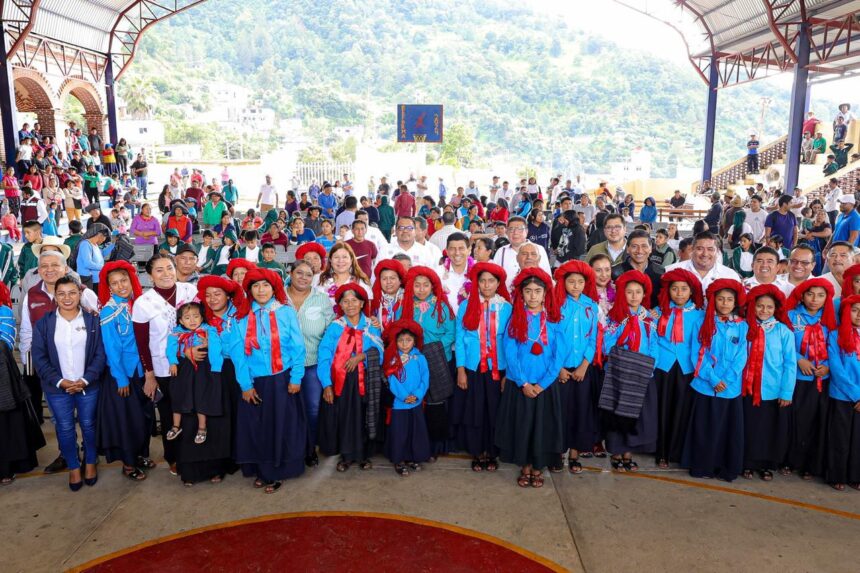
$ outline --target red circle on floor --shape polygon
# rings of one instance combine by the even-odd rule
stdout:
[[[557,566],[525,551],[488,536],[443,524],[395,516],[387,517],[359,515],[305,515],[250,520],[189,532],[126,550],[83,566],[76,570],[99,573],[172,570],[185,572],[204,571],[208,573],[246,571],[264,572],[269,571],[419,571],[424,572],[511,571],[543,573],[561,570]]]

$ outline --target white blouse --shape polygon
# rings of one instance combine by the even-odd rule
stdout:
[[[134,302],[132,317],[133,323],[149,323],[149,347],[152,359],[153,371],[157,377],[169,377],[169,365],[166,353],[167,338],[176,326],[176,309],[186,303],[193,301],[197,294],[197,286],[187,283],[177,282],[176,287],[176,307],[172,305],[153,289],[147,291]]]

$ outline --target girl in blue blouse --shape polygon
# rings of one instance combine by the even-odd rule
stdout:
[[[803,282],[792,291],[787,303],[788,315],[794,335],[797,363],[796,383],[792,400],[790,420],[790,442],[783,472],[787,474],[792,470],[798,471],[803,479],[811,480],[813,476],[823,475],[824,470],[826,434],[830,376],[827,343],[830,332],[836,329],[836,321],[833,303],[834,289],[831,282],[823,278],[812,278]]]
[[[131,317],[131,309],[134,301],[142,292],[135,268],[126,261],[108,262],[100,272],[99,282],[100,320],[103,344],[107,350],[106,355],[108,367],[98,407],[98,451],[109,463],[120,459],[123,464],[123,474],[132,481],[141,481],[147,477],[143,470],[154,467],[154,463],[149,458],[149,433],[154,414],[153,403],[143,394],[143,371],[134,335]]]
[[[576,475],[583,471],[579,458],[580,453],[591,455],[592,448],[599,438],[595,393],[599,385],[599,368],[596,363],[598,342],[600,335],[598,300],[596,277],[592,268],[582,261],[570,260],[555,271],[555,284],[554,296],[561,313],[561,328],[564,334],[564,343],[560,352],[563,356],[559,379],[564,406],[565,447],[568,451],[568,470]]]
[[[473,456],[472,471],[496,471],[498,451],[494,443],[496,419],[501,392],[501,381],[505,377],[506,363],[503,342],[512,309],[506,285],[506,274],[503,268],[493,263],[477,263],[471,269],[469,279],[473,285],[467,303],[460,305],[456,325],[455,356],[457,371],[457,382],[451,404],[451,420],[453,432],[458,448],[467,452]]]
[[[402,319],[391,324],[385,331],[386,345],[383,367],[393,399],[390,421],[385,443],[385,452],[390,461],[395,464],[395,471],[403,477],[407,477],[410,470],[415,471],[420,470],[420,463],[429,459],[431,451],[429,437],[421,405],[429,386],[429,372],[426,360],[420,350],[422,346],[422,329],[414,320]]]
[[[763,481],[773,480],[773,470],[782,464],[788,450],[789,440],[789,416],[796,380],[797,361],[794,338],[786,312],[784,294],[773,284],[755,286],[747,295],[746,317],[749,327],[747,339],[749,343],[749,357],[743,373],[742,386],[744,417],[744,478],[751,479],[756,470]]]
[[[234,328],[222,335],[235,367],[237,380],[242,390],[242,399],[238,406],[236,434],[236,462],[241,464],[244,476],[255,476],[254,488],[263,488],[265,493],[274,493],[282,487],[282,480],[303,474],[305,457],[310,453],[305,412],[299,394],[304,373],[305,349],[295,311],[289,306],[282,281],[276,273],[267,269],[252,268],[244,276],[243,287],[248,296],[248,302],[237,314],[237,321]]]
[[[685,269],[675,269],[661,276],[662,287],[659,296],[659,307],[653,311],[657,319],[657,342],[660,351],[654,374],[658,398],[658,435],[656,456],[658,467],[667,468],[669,462],[680,461],[686,431],[688,426],[692,396],[689,387],[692,380],[697,357],[692,354],[693,342],[698,335],[704,315],[702,286],[698,277]]]
[[[614,346],[649,357],[656,363],[660,353],[655,323],[646,305],[650,299],[652,287],[649,277],[635,269],[624,273],[616,281],[616,300],[609,312],[607,325],[604,335],[604,353],[612,360],[611,351]],[[613,416],[606,433],[606,449],[612,453],[611,464],[616,471],[638,471],[638,464],[633,460],[632,453],[653,453],[657,446],[657,420],[658,406],[656,387],[652,380],[647,386],[639,415],[632,428],[628,420],[619,420],[620,416]],[[653,373],[653,366],[649,371],[638,372],[639,376],[651,377]]]
[[[860,294],[843,297],[841,303],[840,324],[837,331],[831,332],[828,343],[828,351],[831,377],[829,389],[830,405],[827,439],[828,446],[825,479],[836,491],[844,491],[846,483],[855,490],[860,490]]]
[[[741,283],[732,279],[717,279],[707,289],[706,313],[699,334],[693,341],[692,352],[697,364],[691,385],[692,395],[690,422],[686,433],[681,465],[689,470],[691,476],[703,478],[715,477],[727,481],[735,480],[743,468],[743,410],[741,396],[741,383],[742,371],[747,359],[746,341],[749,325],[737,314],[744,308],[745,290]]]
[[[381,361],[383,349],[380,331],[368,321],[367,315],[369,308],[369,297],[364,287],[354,282],[348,282],[337,289],[334,296],[337,319],[328,326],[319,346],[317,372],[323,390],[319,413],[319,428],[318,439],[321,453],[330,456],[340,454],[337,471],[345,473],[353,463],[359,463],[362,470],[372,469],[370,458],[372,454],[370,441],[366,430],[367,390],[368,351],[374,347],[378,352],[377,361]]]
[[[513,282],[514,294],[512,314],[504,341],[505,359],[507,363],[506,378],[502,382],[502,394],[497,420],[495,442],[500,451],[501,460],[522,467],[516,483],[521,487],[541,488],[545,482],[540,469],[557,461],[564,448],[561,394],[555,381],[561,367],[563,339],[563,333],[559,324],[560,315],[551,292],[552,281],[548,274],[538,268],[527,268],[520,272]]]

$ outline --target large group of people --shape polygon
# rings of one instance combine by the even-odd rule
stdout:
[[[226,169],[210,185],[197,169],[186,179],[177,170],[158,198],[159,219],[133,179],[106,192],[100,178],[84,224],[76,210],[50,203],[57,223],[65,212],[70,236],[47,233],[38,208],[22,219],[25,242],[15,265],[9,244],[0,249],[0,339],[5,361],[0,389],[0,484],[36,466],[36,451],[47,446],[41,430],[43,398],[51,414],[60,454],[46,471],[68,470],[71,491],[97,484],[99,457],[121,462],[124,477],[141,482],[156,464],[150,455],[150,436],[161,435],[165,462],[187,487],[202,481],[218,482],[239,471],[264,493],[273,493],[327,456],[337,457],[337,472],[372,469],[374,455],[385,455],[404,478],[452,450],[469,453],[474,472],[495,472],[503,462],[519,466],[518,486],[540,488],[546,471],[581,473],[584,458],[605,457],[616,472],[636,472],[636,456],[651,455],[660,468],[678,463],[696,477],[773,479],[775,472],[822,479],[837,489],[860,488],[860,224],[853,190],[842,191],[835,180],[824,200],[752,189],[746,197],[711,193],[712,209],[683,240],[676,222],[659,226],[653,198],[640,207],[622,188],[588,191],[580,181],[553,178],[545,188],[529,177],[514,185],[496,178],[483,190],[474,181],[450,195],[442,179],[435,199],[424,176],[389,184],[384,177],[360,195],[350,178],[300,189],[296,180],[283,198],[267,176],[252,210],[238,211],[239,194]],[[8,287],[21,282],[20,324],[16,324]],[[130,258],[142,245],[152,251],[142,272]],[[671,199],[668,213],[681,217],[683,202]],[[282,264],[287,247],[295,247],[293,264]],[[125,220],[118,209],[131,206],[136,212]],[[111,203],[111,218],[102,213],[103,200]]]

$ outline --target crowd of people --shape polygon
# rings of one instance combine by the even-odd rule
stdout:
[[[587,190],[578,178],[539,185],[535,177],[458,188],[450,195],[443,179],[431,195],[426,177],[370,183],[361,195],[352,181],[291,183],[283,197],[267,175],[250,210],[239,211],[239,193],[226,168],[208,183],[202,171],[174,172],[158,196],[155,214],[138,175],[86,166],[96,184],[71,175],[65,184],[90,201],[82,218],[80,202],[44,204],[49,189],[27,178],[19,210],[25,239],[16,264],[11,244],[0,245],[0,338],[4,362],[0,386],[0,484],[36,467],[36,451],[47,446],[41,428],[43,398],[50,410],[61,454],[45,471],[68,470],[71,491],[97,484],[99,457],[121,462],[123,476],[141,482],[156,464],[150,457],[150,438],[160,435],[165,461],[186,486],[240,472],[267,494],[328,456],[337,456],[336,471],[372,469],[374,455],[385,455],[404,478],[449,451],[468,452],[474,472],[496,472],[501,462],[519,465],[518,486],[540,488],[548,471],[582,473],[581,459],[606,456],[616,472],[638,471],[636,455],[652,455],[660,468],[678,463],[696,477],[773,479],[775,472],[822,479],[837,489],[860,488],[860,220],[855,190],[840,190],[835,179],[823,200],[750,188],[746,196],[709,192],[712,208],[685,239],[676,220],[662,227],[653,197],[639,205],[622,188]],[[684,196],[677,192],[665,208],[675,219],[684,216]],[[20,325],[15,320],[9,288],[21,283]],[[144,274],[131,260],[142,245],[147,252]],[[32,171],[33,164],[12,167],[7,179]],[[68,236],[58,237],[61,219],[67,220]],[[289,247],[296,261],[283,265]],[[45,210],[56,224],[46,229]]]

